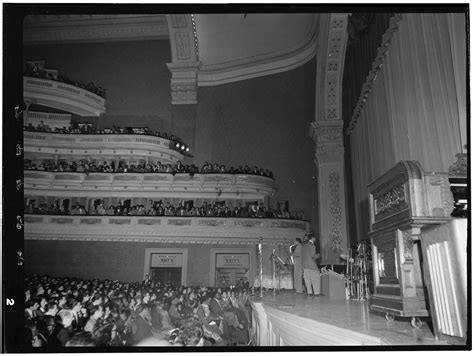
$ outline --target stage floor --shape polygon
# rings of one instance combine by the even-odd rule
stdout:
[[[263,302],[263,305],[294,315],[367,335],[373,337],[379,338],[382,345],[449,345],[444,342],[436,340],[432,331],[427,323],[427,319],[422,318],[423,324],[420,329],[413,328],[410,324],[411,318],[404,318],[398,317],[392,321],[387,321],[383,315],[373,313],[369,311],[370,301],[345,300],[341,301],[331,301],[328,296],[310,297],[290,291],[278,291],[275,296],[271,290],[262,298],[256,297],[252,300],[256,302]]]

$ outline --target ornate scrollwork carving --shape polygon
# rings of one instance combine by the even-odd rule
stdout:
[[[400,211],[404,209],[408,206],[406,199],[405,190],[405,185],[401,184],[381,196],[374,199],[374,212],[376,220],[392,214],[396,212]]]
[[[335,171],[330,173],[329,177],[330,199],[331,223],[330,239],[333,253],[338,253],[342,251],[342,244],[343,240],[342,229],[342,216],[340,196],[340,177],[339,172]]]

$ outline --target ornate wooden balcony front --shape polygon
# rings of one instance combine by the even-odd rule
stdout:
[[[25,157],[30,157],[47,158],[51,159],[55,156],[63,157],[69,159],[73,157],[90,159],[95,158],[100,159],[104,157],[111,158],[119,157],[123,159],[140,159],[153,158],[153,161],[159,161],[163,163],[169,163],[184,159],[183,153],[170,149],[170,140],[156,136],[133,134],[67,134],[49,133],[37,131],[24,131],[24,135]]]
[[[236,218],[179,217],[157,216],[94,216],[76,215],[72,216],[42,215],[25,215],[25,240],[75,240],[108,241],[199,243],[256,244],[261,237],[265,243],[272,243],[283,244],[294,240],[295,236],[302,237],[309,229],[309,222],[298,220],[280,219]]]
[[[59,81],[32,77],[23,77],[24,99],[33,103],[58,109],[81,116],[99,116],[106,112],[106,100],[103,98],[85,89]]]
[[[219,199],[249,199],[262,200],[276,191],[275,183],[273,179],[261,176],[236,174],[197,174],[191,177],[187,172],[174,175],[167,173],[91,173],[30,171],[24,171],[24,177],[25,195],[53,195],[58,197],[85,196],[91,197],[98,196],[119,197],[128,198],[132,197],[161,198],[169,197]]]

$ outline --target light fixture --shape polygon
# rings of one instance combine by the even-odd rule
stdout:
[[[185,148],[184,144],[183,146],[182,144],[181,149],[184,150]]]
[[[176,143],[176,147],[180,148],[178,147],[180,146],[179,143]]]
[[[186,152],[189,152],[190,150],[188,146],[186,149]]]

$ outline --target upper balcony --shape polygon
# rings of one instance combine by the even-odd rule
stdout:
[[[91,197],[102,196],[128,198],[173,198],[192,199],[197,198],[226,200],[231,199],[263,201],[267,197],[276,192],[275,181],[270,178],[256,175],[236,174],[196,174],[192,176],[185,173],[172,174],[168,173],[93,173],[28,171],[24,171],[24,181],[25,195],[53,195],[57,197],[70,197],[74,196]]]
[[[51,159],[59,158],[71,159],[71,157],[79,158],[95,158],[100,159],[105,158],[131,160],[144,159],[144,160],[153,159],[165,163],[169,163],[176,162],[183,159],[183,154],[170,148],[170,140],[160,137],[138,134],[65,134],[51,133],[36,131],[24,131],[24,136],[25,158]]]
[[[23,76],[24,99],[25,101],[58,109],[81,116],[88,116],[97,117],[106,112],[106,100],[103,98],[85,89],[59,81],[33,77],[29,77]]]

